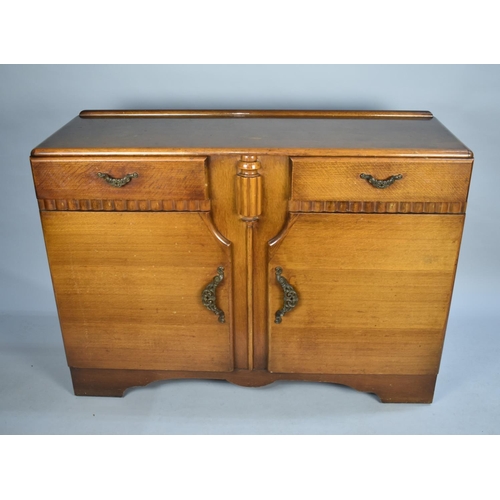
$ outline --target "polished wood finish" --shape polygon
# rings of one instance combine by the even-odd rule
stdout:
[[[347,118],[351,119],[356,118],[362,119],[391,118],[403,119],[407,118],[414,119],[428,119],[433,117],[432,113],[428,111],[406,111],[384,110],[84,110],[79,113],[79,117],[92,118],[152,117],[168,118],[181,117],[199,118],[208,117],[233,118]]]
[[[262,178],[259,172],[261,166],[255,155],[243,155],[241,159],[238,163],[237,194],[237,209],[241,218],[246,221],[255,221],[261,213],[262,209]]]
[[[212,155],[210,159],[209,172],[212,214],[215,225],[232,243],[233,272],[234,325],[235,369],[248,369],[250,365],[257,369],[267,369],[267,242],[277,234],[285,223],[287,216],[287,204],[289,196],[289,158],[270,155],[258,157],[260,166],[259,173],[262,177],[262,188],[266,195],[262,197],[262,209],[257,221],[243,221],[237,208],[237,185],[239,168],[241,157],[233,155]]]
[[[336,384],[348,386],[356,390],[376,394],[382,403],[432,403],[436,379],[436,375],[353,375],[331,374],[277,374],[262,370],[235,370],[231,372],[194,372],[147,370],[116,370],[71,368],[71,372],[75,394],[81,396],[93,396],[122,397],[129,388],[146,385],[158,381],[176,379],[202,379],[225,380],[234,384],[246,387],[263,387],[276,381],[289,380],[319,382]]]
[[[31,152],[35,156],[138,155],[212,155],[217,154],[298,156],[417,157],[472,158],[472,153],[433,116],[418,111],[414,117],[405,111],[402,116],[392,112],[387,115],[370,112],[365,117],[362,113],[350,112],[346,117],[341,113],[333,112],[333,117],[307,113],[287,117],[286,113],[269,117],[220,116],[216,113],[197,119],[195,114],[182,117],[164,117],[147,114],[142,116],[128,112],[125,116],[108,117],[104,116],[77,117],[42,143]]]
[[[269,265],[270,312],[280,309],[283,301],[281,288],[276,283],[273,271],[277,266],[283,267],[283,275],[298,292],[300,299],[296,308],[285,316],[281,324],[275,324],[273,315],[269,314],[270,348],[269,370],[273,372],[306,373],[434,374],[438,371],[463,222],[463,216],[302,214],[294,219],[289,230],[274,249]]]
[[[131,201],[149,201],[204,202],[208,201],[208,188],[206,158],[200,157],[163,158],[151,157],[132,157],[128,158],[106,157],[107,158],[91,157],[84,160],[72,158],[57,159],[37,158],[32,160],[32,170],[38,200],[57,200],[68,200],[70,207],[72,199],[82,204],[81,200],[106,200],[115,206],[124,200]],[[114,178],[120,178],[135,172],[138,176],[122,187],[114,187],[98,176],[99,172],[108,174]]]
[[[468,192],[472,167],[472,161],[415,159],[407,160],[379,158],[362,159],[356,158],[335,158],[313,157],[311,158],[292,158],[292,184],[291,201],[311,201],[416,202],[452,203],[466,201]],[[377,189],[359,176],[363,173],[369,174],[378,179],[383,180],[398,174],[402,175],[401,179],[397,180],[391,185],[383,189]]]
[[[383,402],[431,403],[441,355],[463,225],[473,154],[428,112],[224,110],[86,111],[33,150],[31,160],[65,347],[76,395],[121,395],[129,387],[172,378],[214,378],[246,386],[262,386],[277,380],[308,380],[342,384],[378,395]],[[275,268],[279,266],[299,296],[298,306],[285,315],[281,324],[274,323],[275,311],[283,306],[283,290],[276,281]],[[203,305],[201,294],[224,266],[224,278],[214,291],[216,306],[225,312],[225,323]],[[363,172],[382,179],[400,172],[403,178],[385,189],[376,189],[358,176]],[[120,189],[109,185],[96,173],[104,171],[117,178],[136,171],[140,174]]]
[[[237,210],[241,220],[246,223],[246,267],[247,273],[246,278],[247,288],[246,292],[247,308],[247,351],[248,369],[252,370],[254,366],[254,293],[254,230],[257,222],[262,211],[262,177],[259,172],[262,166],[255,155],[243,155],[237,165],[238,170],[237,177]]]
[[[226,371],[232,369],[231,300],[231,266],[228,248],[215,237],[199,213],[86,213],[46,212],[41,215],[63,336],[69,365],[84,368],[159,369]],[[219,323],[216,316],[204,307],[201,300],[201,291],[215,277],[218,266],[223,266],[226,271],[224,280],[217,289],[217,304],[226,314],[226,324]]]
[[[312,201],[290,200],[288,206],[290,212],[317,213],[380,213],[445,214],[464,214],[466,210],[466,202],[417,202],[395,201]]]
[[[102,199],[39,199],[38,203],[40,211],[52,211],[56,210],[67,211],[131,211],[135,212],[154,211],[191,211],[210,212],[210,200],[134,200],[122,199],[118,200]]]

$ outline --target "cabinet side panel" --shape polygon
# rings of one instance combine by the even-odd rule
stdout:
[[[229,251],[219,244],[198,213],[90,213],[46,212],[41,215],[68,363],[72,367],[91,368],[228,371],[232,369],[230,298],[231,279]],[[203,289],[215,278],[219,266],[225,267],[225,277],[216,289],[217,305],[226,315],[226,323],[220,323],[216,315],[203,306],[201,297]]]
[[[421,215],[300,214],[270,261],[270,315],[269,319],[270,341],[270,371],[288,373],[399,374],[435,374],[438,370],[454,279],[464,216]],[[283,275],[296,290],[299,298],[298,305],[284,316],[281,324],[274,323],[274,312],[283,307],[283,292],[276,282],[274,269],[279,266]]]

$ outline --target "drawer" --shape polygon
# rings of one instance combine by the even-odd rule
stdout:
[[[295,157],[291,158],[292,166],[291,200],[301,201],[390,202],[425,202],[466,203],[472,166],[471,160],[358,158]],[[378,187],[370,182],[377,184],[376,180],[389,180]]]
[[[209,207],[207,178],[206,157],[182,157],[170,158],[148,157],[121,157],[97,158],[32,158],[32,168],[37,196],[41,209],[52,210],[184,210],[205,210]]]

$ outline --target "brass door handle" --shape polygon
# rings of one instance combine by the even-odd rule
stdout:
[[[282,275],[282,267],[276,267],[275,269],[276,279],[282,288],[284,293],[284,301],[283,308],[279,310],[275,313],[275,323],[280,324],[282,321],[282,319],[285,314],[295,308],[299,300],[298,295],[296,291]]]
[[[223,311],[216,306],[216,290],[217,286],[221,283],[224,278],[224,269],[221,265],[217,270],[218,275],[214,277],[210,283],[206,286],[201,295],[203,305],[209,310],[215,313],[218,317],[218,321],[221,323],[225,323],[225,315]]]
[[[106,182],[115,187],[122,187],[127,184],[133,179],[131,178],[137,178],[139,174],[135,172],[131,174],[126,174],[124,177],[120,178],[114,178],[110,176],[110,175],[106,173],[98,172],[97,175],[101,178],[103,178]]]
[[[367,180],[368,184],[369,183],[376,188],[381,189],[386,188],[391,185],[397,180],[402,179],[402,174],[393,175],[388,178],[384,180],[379,180],[368,174],[363,173],[359,175],[361,178]]]

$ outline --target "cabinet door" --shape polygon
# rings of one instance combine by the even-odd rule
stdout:
[[[169,370],[224,371],[232,370],[231,309],[231,267],[229,249],[218,241],[205,214],[184,212],[42,212],[42,220],[60,320],[69,366],[83,368],[150,369]],[[202,294],[206,288],[205,301],[215,299],[215,308],[210,310],[203,304]],[[218,267],[223,267],[223,279],[218,278]],[[216,313],[218,309],[224,313],[224,317]]]
[[[463,223],[462,215],[328,214],[293,214],[288,229],[281,239],[270,247],[269,276],[269,370],[273,372],[293,373],[384,374],[434,374],[438,371]],[[295,306],[283,315],[281,323],[276,323],[275,312],[283,308],[284,290],[276,278],[276,267],[282,268],[282,276],[297,293],[298,300]],[[289,289],[290,306],[294,305],[293,290]]]

